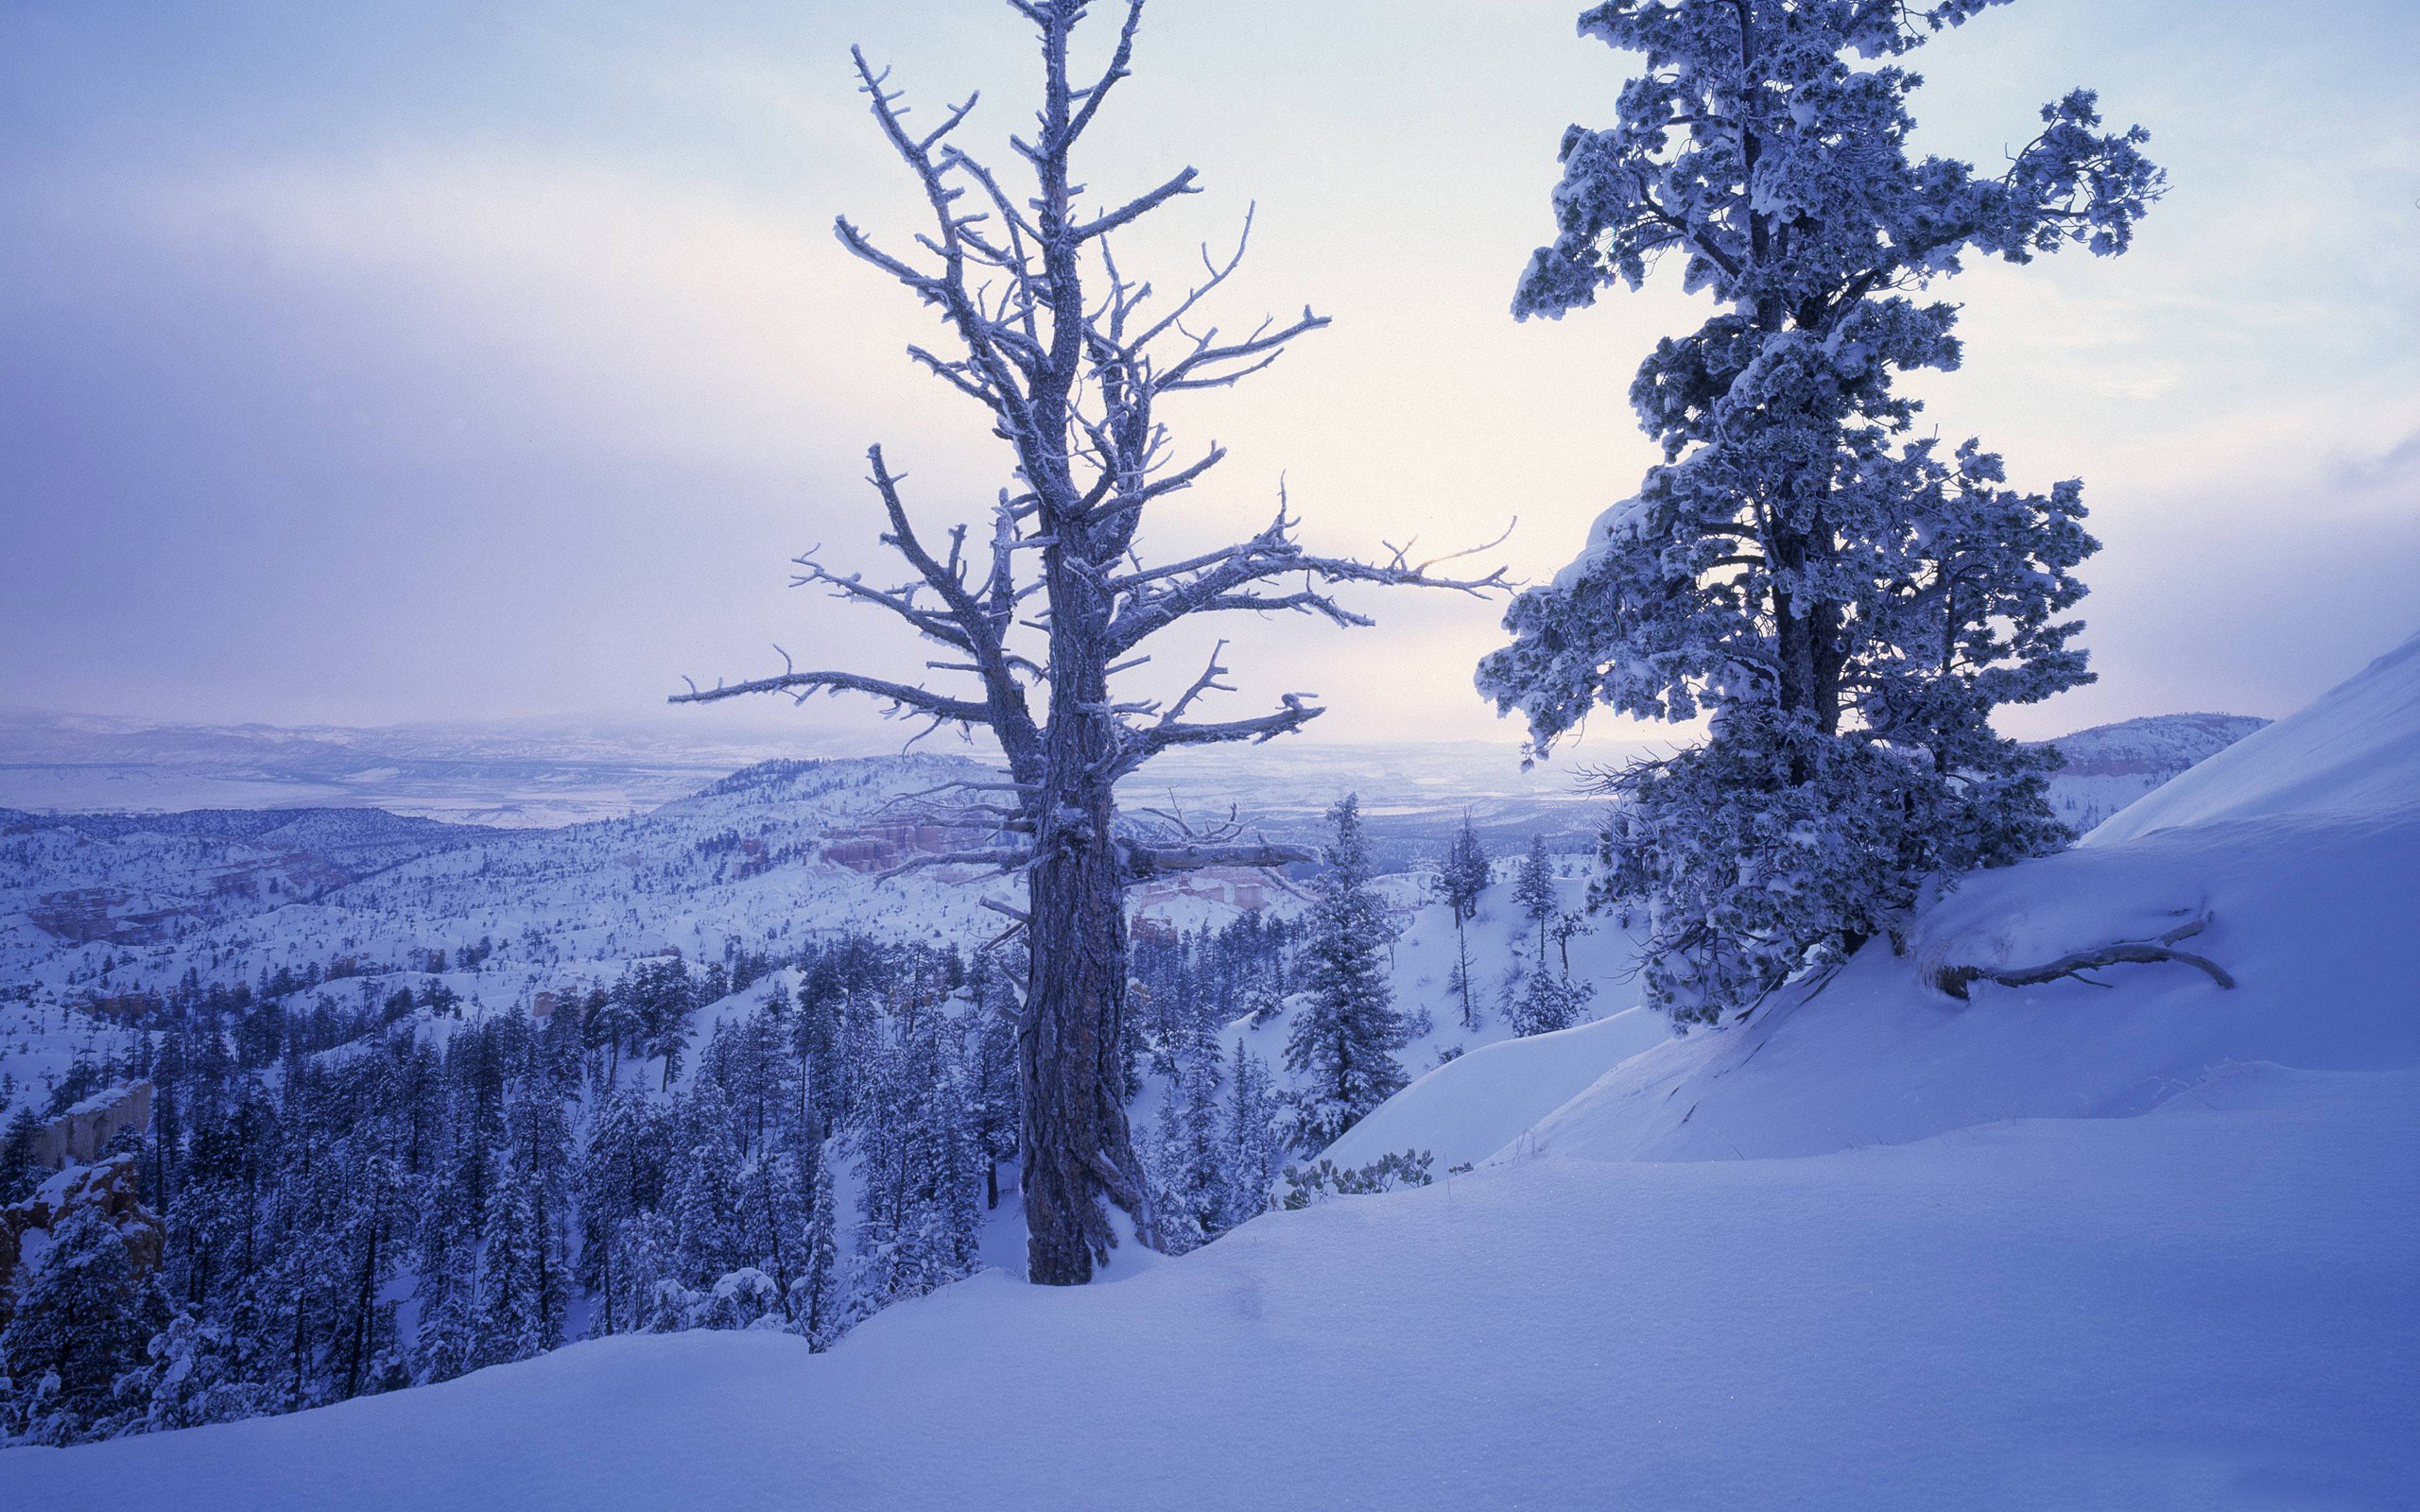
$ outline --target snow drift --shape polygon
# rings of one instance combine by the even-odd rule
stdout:
[[[824,1356],[781,1335],[700,1333],[604,1341],[435,1386],[271,1419],[0,1458],[0,1503],[37,1506],[95,1497],[199,1509],[822,1505],[836,1508],[1889,1506],[2176,1508],[2410,1505],[2420,1474],[2420,930],[2419,642],[2061,855],[1976,878],[1918,921],[1901,955],[1877,941],[1828,980],[1802,984],[1738,1022],[1624,1058],[1475,1171],[1424,1188],[1265,1216],[1197,1252],[1080,1292],[1043,1291],[993,1273],[881,1314]],[[1963,1003],[1928,985],[1942,964],[2020,965],[2207,916],[2195,940],[2238,985],[2174,965],[2132,965],[2021,989],[1979,983]],[[1473,1050],[1372,1118],[1442,1134],[1532,1058],[1612,1057],[1618,1019],[1544,1040]]]
[[[2376,1070],[2420,1065],[2420,936],[2410,925],[2420,892],[2420,637],[2297,714],[2250,737],[2117,815],[2077,850],[1973,878],[1917,921],[1904,958],[1872,946],[1819,988],[1786,992],[1737,1029],[1677,1040],[1619,1068],[1526,1136],[1534,1150],[1599,1159],[1711,1159],[1796,1155],[1914,1140],[2016,1116],[2103,1117],[2149,1111],[2224,1065],[2257,1063],[2315,1070]],[[2191,945],[2236,978],[2232,991],[2180,965],[2118,965],[2078,979],[2016,989],[1979,983],[1963,1004],[1929,986],[1952,964],[2010,970],[2114,942],[2147,939],[2206,919]]]

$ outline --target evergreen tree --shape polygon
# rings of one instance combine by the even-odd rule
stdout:
[[[477,1240],[480,1228],[474,1224],[469,1198],[457,1168],[455,1177],[438,1180],[436,1199],[424,1217],[415,1288],[418,1318],[413,1349],[416,1378],[423,1383],[448,1380],[476,1366],[481,1357]]]
[[[741,1195],[736,1156],[730,1146],[699,1130],[684,1163],[683,1177],[671,1211],[677,1232],[677,1272],[683,1284],[700,1289],[709,1288],[717,1277],[747,1263],[740,1238]]]
[[[1517,990],[1509,990],[1505,1011],[1509,1024],[1518,1036],[1543,1034],[1568,1027],[1579,1022],[1585,1003],[1594,990],[1555,972],[1542,960],[1520,980]]]
[[[1231,1228],[1266,1211],[1284,1162],[1284,1143],[1279,1125],[1284,1108],[1273,1088],[1268,1065],[1238,1041],[1235,1049],[1230,1112],[1224,1150],[1226,1165],[1223,1185],[1227,1205],[1219,1219],[1220,1231]]]
[[[684,964],[677,957],[642,963],[635,974],[634,1004],[641,1058],[659,1058],[663,1061],[662,1089],[668,1090],[684,1064],[691,1032],[687,1015],[699,1004]]]
[[[763,1152],[747,1161],[739,1177],[739,1247],[752,1268],[766,1274],[773,1286],[773,1308],[787,1322],[795,1323],[793,1284],[803,1274],[806,1258],[811,1194],[795,1158],[787,1153]]]
[[[841,1306],[834,1181],[826,1149],[820,1141],[809,1147],[808,1182],[808,1214],[802,1275],[794,1281],[791,1313],[795,1329],[817,1351],[827,1348],[838,1337],[841,1319]]]
[[[1392,936],[1372,885],[1372,863],[1356,797],[1348,795],[1328,812],[1334,836],[1324,854],[1329,868],[1318,878],[1306,951],[1305,998],[1288,1037],[1285,1062],[1296,1080],[1292,1143],[1306,1155],[1325,1146],[1405,1084],[1407,1077],[1392,1053],[1407,1042],[1406,1026],[1393,1009],[1383,953]]]
[[[1993,179],[1958,161],[1910,156],[1909,98],[1922,80],[1893,60],[1984,9],[1991,0],[1893,7],[1833,0],[1610,0],[1584,13],[1582,33],[1646,57],[1646,71],[1620,93],[1616,127],[1565,133],[1556,237],[1522,276],[1515,313],[1559,317],[1615,283],[1636,289],[1668,251],[1719,311],[1689,337],[1661,342],[1631,385],[1631,403],[1666,455],[1637,493],[1592,525],[1583,556],[1554,580],[1519,596],[1505,621],[1515,641],[1482,662],[1479,684],[1502,708],[1525,710],[1540,753],[1599,703],[1642,719],[1710,719],[1703,746],[1616,773],[1605,897],[1647,906],[1649,996],[1684,1019],[1710,1019],[1757,999],[1814,952],[1851,950],[1912,903],[1927,876],[2006,862],[2058,842],[2042,779],[2054,757],[1996,736],[1990,713],[2089,680],[2067,611],[2084,592],[2071,571],[2093,551],[2076,482],[2036,495],[2008,490],[2001,462],[1970,440],[1945,457],[1931,438],[1911,438],[1919,404],[1896,390],[1899,373],[1957,366],[1956,306],[1914,298],[1974,254],[2020,263],[2072,243],[2118,254],[2164,182],[2141,152],[2141,129],[2104,134],[2089,91],[2044,107],[2041,131]]]
[[[497,1178],[481,1237],[477,1284],[475,1361],[482,1366],[531,1358],[560,1343],[562,1311],[561,1294],[550,1295],[549,1273],[549,1238],[534,1178],[509,1160]]]
[[[233,1335],[225,1325],[203,1320],[182,1311],[146,1346],[147,1364],[118,1382],[117,1396],[139,1413],[142,1431],[157,1432],[238,1420],[269,1410],[266,1391],[245,1376]]]
[[[26,1284],[5,1331],[0,1331],[0,1372],[10,1380],[6,1426],[10,1436],[26,1443],[62,1445],[112,1432],[119,1408],[114,1390],[119,1376],[137,1367],[150,1333],[145,1291],[136,1280],[124,1235],[92,1205],[77,1205],[51,1229],[51,1246]]]
[[[47,1173],[36,1161],[36,1147],[44,1124],[30,1107],[20,1107],[11,1117],[0,1138],[0,1207],[12,1204],[31,1195]]]
[[[608,1095],[596,1111],[575,1174],[581,1238],[577,1280],[599,1302],[592,1329],[601,1335],[636,1328],[638,1320],[631,1306],[631,1278],[617,1276],[615,1267],[626,1252],[616,1242],[624,1228],[663,1200],[666,1135],[652,1106],[643,1094],[624,1088]]]
[[[976,1019],[970,1033],[969,1112],[977,1151],[982,1161],[986,1210],[996,1210],[1000,1201],[999,1171],[1017,1160],[1020,1109],[1016,1074],[1017,994],[1011,972],[988,968],[974,980]]]
[[[1514,884],[1513,898],[1523,916],[1535,923],[1539,932],[1538,962],[1543,971],[1547,950],[1548,922],[1555,917],[1559,906],[1554,869],[1547,851],[1543,835],[1533,835]]]
[[[1448,985],[1458,997],[1463,1028],[1476,1030],[1480,1024],[1473,990],[1466,925],[1475,919],[1478,905],[1492,880],[1492,862],[1467,811],[1441,867],[1441,884],[1457,927],[1457,963]]]
[[[1154,1160],[1161,1244],[1168,1253],[1184,1253],[1222,1232],[1233,1202],[1227,1188],[1228,1172],[1220,1135],[1217,1050],[1215,1043],[1187,1053],[1178,1063],[1178,1072],[1161,1108]]]

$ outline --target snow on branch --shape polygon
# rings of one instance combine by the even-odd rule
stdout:
[[[1302,846],[1262,842],[1216,845],[1207,844],[1157,847],[1121,841],[1119,848],[1123,874],[1129,882],[1145,880],[1156,875],[1218,868],[1272,868],[1320,860],[1317,850]]]
[[[2083,972],[2117,964],[2154,964],[2171,962],[2188,966],[2206,973],[2221,989],[2232,989],[2237,984],[2232,974],[2205,956],[2174,949],[2175,943],[2202,933],[2211,920],[2206,914],[2150,940],[2123,941],[2074,952],[2042,965],[2025,968],[1991,968],[1969,965],[1945,965],[1933,971],[1932,985],[1954,999],[1969,1002],[1972,983],[1984,980],[2010,987],[2041,985],[2071,976],[2092,982]]]
[[[949,697],[911,685],[842,671],[796,672],[701,690],[691,681],[689,693],[672,696],[666,700],[674,704],[712,702],[746,695],[788,692],[801,703],[817,692],[860,692],[888,702],[899,710],[935,717],[943,722],[988,726],[994,723],[989,709],[982,704]]]
[[[1239,610],[1311,612],[1345,627],[1368,627],[1370,619],[1345,608],[1322,588],[1346,583],[1427,587],[1480,595],[1510,587],[1502,567],[1478,577],[1459,578],[1437,573],[1442,564],[1491,550],[1509,536],[1510,529],[1488,542],[1415,564],[1405,548],[1392,548],[1385,561],[1319,556],[1305,551],[1293,535],[1299,522],[1289,515],[1282,490],[1278,515],[1261,533],[1234,546],[1163,567],[1144,568],[1112,578],[1109,585],[1123,600],[1109,628],[1112,650],[1120,654],[1188,614]],[[1303,586],[1286,593],[1248,592],[1255,585],[1302,574]]]

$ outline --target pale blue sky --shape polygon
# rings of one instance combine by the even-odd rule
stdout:
[[[2,4],[0,21],[0,704],[196,719],[359,722],[649,709],[681,677],[761,672],[777,638],[798,655],[916,664],[883,627],[786,587],[785,558],[811,545],[883,572],[860,475],[863,446],[882,439],[936,519],[997,487],[997,445],[898,355],[924,318],[830,242],[834,212],[897,229],[912,208],[852,93],[845,45],[859,39],[926,102],[982,85],[987,139],[1022,120],[1024,28],[993,0],[856,3]],[[1920,53],[1927,142],[1988,163],[2030,134],[2033,106],[2080,83],[2099,87],[2111,117],[2146,123],[2175,189],[2120,262],[2075,256],[1963,278],[1967,369],[1924,385],[1945,435],[1980,434],[2029,485],[2081,473],[2107,550],[2087,569],[2100,685],[2007,721],[2020,734],[2172,709],[2284,713],[2420,626],[2420,9],[2406,0],[2019,0]],[[1511,281],[1541,238],[1562,127],[1603,120],[1628,60],[1572,36],[1573,0],[1159,0],[1092,180],[1105,196],[1192,163],[1210,185],[1149,249],[1170,273],[1258,201],[1257,258],[1228,309],[1236,319],[1309,301],[1338,319],[1252,389],[1201,404],[1184,426],[1233,448],[1224,475],[1170,514],[1160,539],[1180,550],[1265,520],[1281,471],[1322,545],[1480,540],[1519,515],[1508,559],[1528,576],[1549,574],[1651,459],[1622,398],[1644,350],[1703,316],[1669,287],[1548,325],[1509,320]],[[1236,713],[1281,688],[1325,695],[1324,738],[1512,737],[1469,692],[1470,662],[1499,640],[1492,609],[1394,595],[1368,601],[1385,627],[1348,635],[1304,624],[1244,627]]]

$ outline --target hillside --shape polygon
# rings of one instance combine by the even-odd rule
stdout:
[[[2268,721],[2248,716],[2213,713],[2183,713],[2148,716],[2087,729],[2047,742],[2060,750],[2066,764],[2049,779],[2049,799],[2060,817],[2079,833],[2088,832],[2115,813],[2203,761],[2266,726]]]
[[[676,721],[640,726],[577,720],[379,728],[181,725],[94,716],[0,711],[0,807],[34,814],[156,815],[199,809],[382,809],[397,815],[505,828],[544,828],[630,818],[692,795],[741,768],[804,758],[881,760],[903,737],[780,719],[735,736]],[[1477,743],[1352,744],[1291,740],[1274,747],[1170,752],[1126,785],[1129,804],[1165,807],[1171,799],[1198,817],[1237,808],[1275,834],[1317,832],[1322,811],[1343,791],[1359,790],[1383,850],[1400,860],[1437,842],[1467,810],[1492,837],[1515,845],[1532,833],[1584,829],[1587,805],[1562,768],[1523,769],[1514,747]]]
[[[789,1337],[698,1333],[583,1345],[449,1383],[291,1417],[0,1459],[0,1491],[26,1504],[61,1503],[91,1486],[187,1507],[749,1505],[810,1499],[856,1507],[2117,1506],[2393,1505],[2420,1474],[2408,1409],[2420,1392],[2420,1027],[2409,985],[2420,975],[2420,771],[2409,735],[2417,642],[2207,769],[2205,800],[2157,828],[1976,879],[1924,919],[1905,956],[1881,944],[1740,1024],[1668,1042],[1623,1062],[1480,1168],[1423,1189],[1265,1216],[1194,1254],[1080,1293],[1041,1292],[989,1274],[887,1313],[821,1357]],[[2232,990],[2174,963],[1951,999],[1927,984],[1946,965],[2010,965],[2167,925],[2184,910],[2209,916],[2194,944],[2236,978]]]

